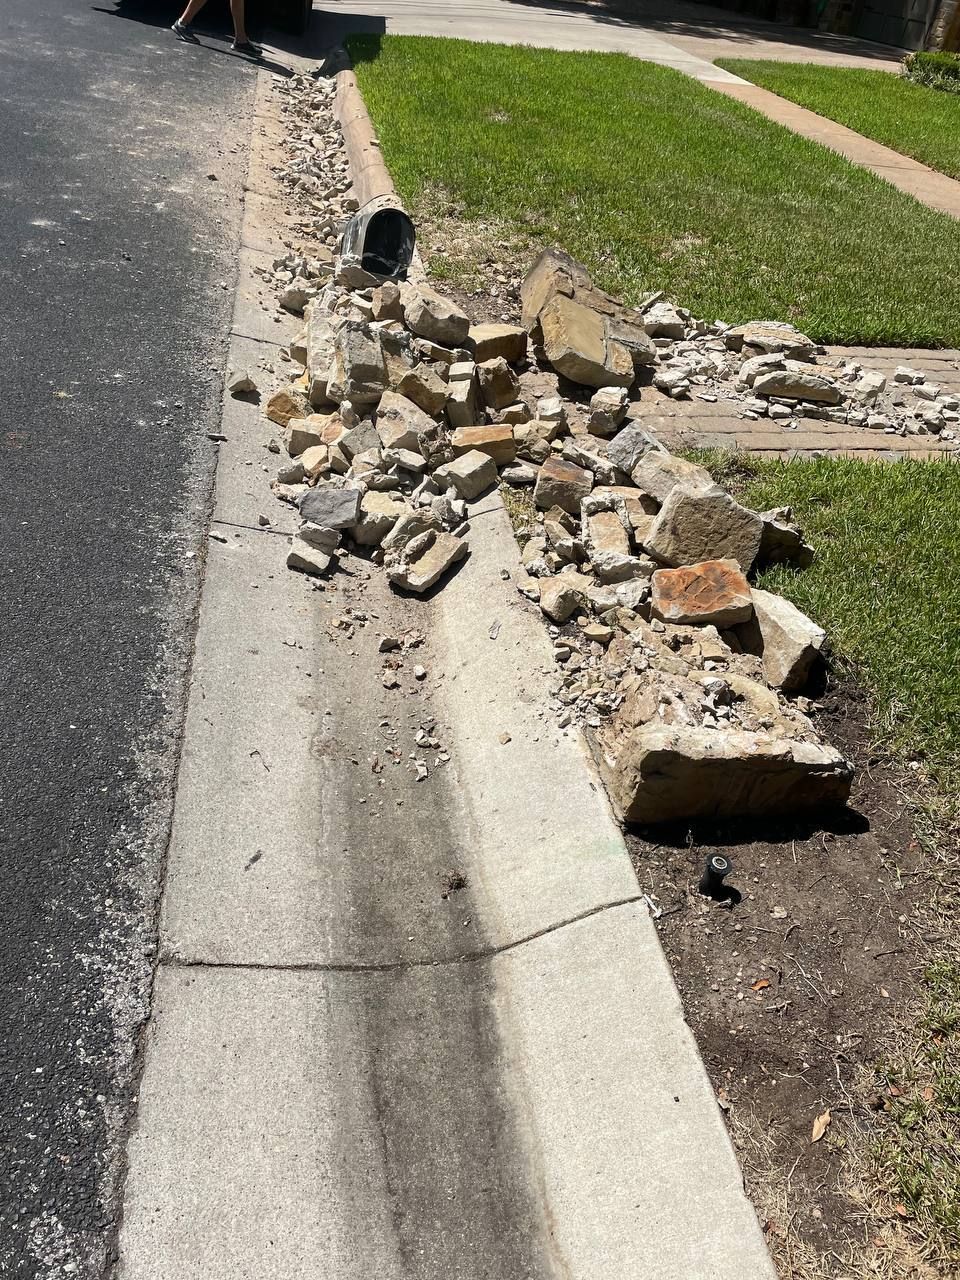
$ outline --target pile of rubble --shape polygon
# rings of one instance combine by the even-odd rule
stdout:
[[[288,549],[288,566],[320,579],[333,572],[344,549],[368,558],[402,591],[425,593],[467,555],[470,506],[501,482],[532,495],[517,586],[549,619],[559,674],[553,693],[561,726],[579,720],[590,733],[614,804],[627,820],[656,821],[702,814],[758,813],[843,803],[849,794],[852,766],[816,732],[802,692],[825,647],[826,635],[787,601],[751,586],[747,574],[783,559],[808,564],[813,554],[786,511],[755,513],[743,507],[699,466],[670,454],[629,416],[631,398],[649,380],[676,397],[724,380],[750,387],[749,401],[772,411],[791,398],[818,405],[875,401],[883,389],[870,374],[839,384],[815,371],[815,345],[788,325],[702,326],[658,298],[632,310],[595,288],[584,267],[552,249],[541,256],[522,283],[522,324],[474,324],[458,305],[425,284],[368,279],[350,261],[279,261],[275,269],[282,307],[304,314],[305,328],[288,352],[300,372],[266,401],[266,416],[282,430],[269,447],[287,455],[271,487],[277,499],[297,506],[302,522]],[[295,161],[303,175],[322,182],[302,148]],[[329,103],[327,91],[310,83],[306,93]],[[335,198],[349,200],[339,180]]]

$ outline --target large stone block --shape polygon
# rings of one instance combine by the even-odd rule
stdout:
[[[451,486],[455,488],[458,496],[468,501],[474,500],[497,482],[497,465],[488,454],[473,449],[464,453],[438,468],[433,474],[435,481],[443,488]]]
[[[670,492],[644,541],[645,550],[659,562],[670,567],[695,564],[709,559],[734,559],[746,574],[757,556],[764,524],[757,514],[743,507],[718,486],[678,484]]]
[[[634,483],[638,490],[662,505],[678,483],[694,484],[706,487],[713,485],[712,477],[706,469],[690,461],[665,452],[648,449],[644,451],[632,470],[631,475]],[[610,445],[616,445],[616,438]],[[608,447],[608,457],[612,451]]]
[[[753,588],[752,599],[755,616],[753,622],[740,629],[744,649],[761,654],[765,679],[772,686],[788,692],[798,691],[806,684],[813,665],[824,651],[827,641],[826,632],[789,601],[773,593]]]
[[[376,404],[390,383],[379,337],[366,326],[357,322],[344,323],[335,335],[327,392],[330,399],[338,403],[347,400],[354,404]]]
[[[647,724],[634,729],[620,741],[615,756],[600,748],[599,762],[614,808],[625,821],[649,824],[697,818],[771,815],[839,807],[848,801],[853,773],[852,766],[833,746],[780,738],[761,732]]]
[[[492,425],[460,428],[452,433],[451,444],[455,457],[474,449],[490,456],[499,467],[513,462],[516,456],[516,443],[512,428],[507,425]]]
[[[712,624],[719,628],[726,628],[749,621],[754,613],[750,587],[743,572],[734,560],[718,559],[674,569],[660,569],[652,575],[651,612],[662,621],[680,625],[701,625]]]
[[[556,505],[574,515],[579,515],[581,502],[592,489],[594,481],[593,473],[573,464],[554,457],[548,457],[541,468],[534,490],[534,501],[537,507],[545,511]]]
[[[417,451],[419,436],[434,427],[433,419],[404,395],[388,391],[382,395],[376,414],[376,431],[384,448]]]
[[[467,337],[470,327],[470,321],[464,312],[451,300],[424,285],[404,285],[401,291],[404,322],[412,332],[435,343],[450,347],[462,346]]]
[[[520,363],[526,356],[528,336],[524,328],[507,324],[489,323],[471,326],[466,343],[467,349],[471,351],[476,362],[480,363],[497,358],[502,358],[512,364]]]
[[[607,337],[606,323],[603,315],[558,293],[546,306],[540,316],[544,356],[557,372],[575,382],[594,387],[616,386],[629,387],[635,379],[633,361],[625,347]]]

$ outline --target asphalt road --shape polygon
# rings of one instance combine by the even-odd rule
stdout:
[[[219,425],[220,380],[228,333],[255,69],[216,38],[201,48],[182,46],[168,33],[172,4],[134,0],[117,13],[113,0],[4,0],[0,55],[0,874],[0,1276],[102,1277],[114,1252],[120,1153],[137,1085],[137,1044],[148,1006],[158,899],[216,447],[206,436]]]

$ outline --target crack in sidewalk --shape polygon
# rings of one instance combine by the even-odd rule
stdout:
[[[174,954],[161,955],[159,963],[170,968],[286,972],[348,973],[384,973],[469,964],[491,959],[524,946],[529,943],[601,914],[643,901],[644,894],[636,894],[594,907],[507,943],[464,953],[460,956],[404,961],[370,962],[307,962],[274,964],[249,961],[223,961],[185,958]]]

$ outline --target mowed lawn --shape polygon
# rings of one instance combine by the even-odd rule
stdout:
[[[960,94],[946,92],[909,82],[898,75],[882,71],[758,60],[724,59],[717,63],[744,79],[917,160],[953,178],[960,178]]]
[[[876,177],[680,73],[618,54],[572,53],[429,38],[357,36],[347,42],[395,182],[413,214],[441,207],[446,255],[431,264],[453,276],[472,254],[482,262],[481,245],[509,241],[511,266],[521,272],[537,249],[555,243],[585,262],[603,286],[631,301],[659,288],[703,318],[738,322],[764,317],[792,321],[816,339],[831,342],[941,346],[960,345],[960,222],[925,208]]]

